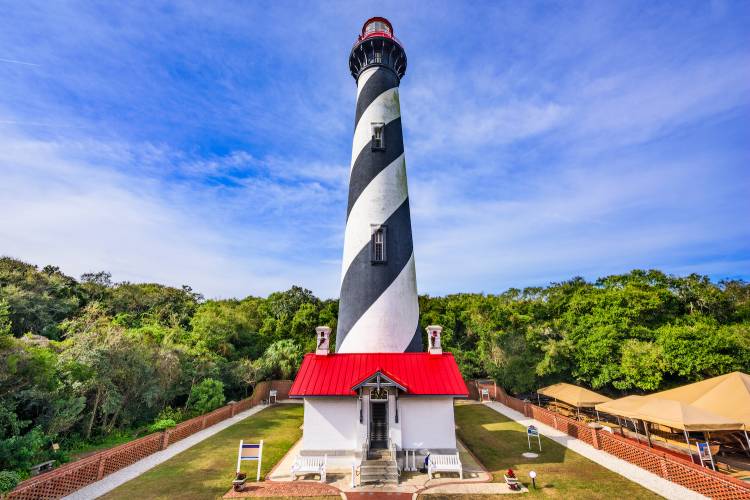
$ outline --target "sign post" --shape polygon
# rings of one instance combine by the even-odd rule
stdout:
[[[713,470],[716,470],[710,447],[708,442],[698,442],[697,445],[699,457],[701,464],[705,466],[705,463],[708,462],[710,463]]]
[[[240,472],[241,461],[252,461],[254,460],[258,462],[257,469],[256,482],[258,482],[260,478],[263,446],[263,440],[256,444],[246,443],[241,439],[239,447],[236,473]]]
[[[541,452],[542,448],[541,447],[541,442],[539,432],[537,428],[533,425],[530,425],[527,429],[527,438],[529,449],[530,451],[531,449],[531,438],[532,436],[536,436],[538,441],[539,451]]]

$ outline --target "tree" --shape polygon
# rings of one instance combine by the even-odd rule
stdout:
[[[253,390],[259,379],[259,370],[256,363],[249,359],[242,359],[237,362],[234,369],[235,377],[244,384],[244,395],[248,396],[249,390]]]
[[[11,320],[11,315],[10,306],[6,300],[2,299],[0,302],[0,338],[4,337],[8,337],[12,335]]]
[[[748,359],[744,351],[748,345],[747,327],[743,336],[736,336],[743,333],[743,329],[731,329],[721,328],[715,321],[705,317],[697,316],[692,320],[678,324],[662,326],[657,332],[657,343],[663,351],[667,371],[679,376],[683,380],[694,381],[740,369],[747,370],[748,366],[742,364],[742,359]]]
[[[27,473],[28,469],[44,456],[44,450],[46,442],[43,432],[39,427],[28,428],[31,422],[19,420],[12,408],[0,407],[0,469],[17,470]]]
[[[193,331],[187,336],[190,343],[200,349],[218,353],[229,359],[233,359],[239,350],[254,357],[258,356],[262,352],[255,347],[261,342],[257,331],[261,324],[253,316],[254,310],[253,305],[250,301],[224,300],[221,301],[208,301],[200,305],[195,312],[190,322]]]
[[[624,390],[634,388],[647,391],[657,390],[661,386],[665,373],[666,365],[663,350],[660,345],[650,342],[642,341],[635,339],[628,339],[623,344],[621,358],[621,378],[613,382],[614,387]]]
[[[59,323],[76,312],[82,304],[81,294],[77,282],[72,278],[61,273],[58,268],[48,266],[41,273],[35,266],[7,257],[0,257],[0,299],[9,305],[13,336],[19,337],[28,332],[54,339],[59,338]]]
[[[301,364],[302,352],[296,343],[289,339],[278,341],[272,344],[258,361],[259,379],[263,380],[279,378],[280,379],[291,379]]]

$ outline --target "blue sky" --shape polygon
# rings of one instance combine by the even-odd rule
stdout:
[[[75,277],[86,271],[110,270],[116,280],[189,284],[209,297],[261,295],[299,283],[325,298],[338,295],[356,86],[348,71],[348,53],[363,21],[374,14],[389,17],[407,50],[409,65],[401,90],[419,291],[435,295],[466,291],[498,292],[514,286],[542,285],[580,275],[590,278],[642,268],[750,279],[750,5],[746,2],[375,2],[286,2],[1,2],[0,7],[0,252],[40,265],[54,264]]]

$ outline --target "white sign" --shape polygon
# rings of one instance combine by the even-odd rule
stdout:
[[[243,461],[258,461],[257,469],[256,482],[259,481],[260,477],[262,458],[263,444],[263,440],[258,443],[245,443],[241,439],[239,447],[236,472],[239,473],[242,460]]]
[[[531,449],[531,437],[533,436],[537,437],[538,444],[540,453],[541,451],[541,442],[539,433],[538,429],[534,426],[532,425],[527,428],[527,438],[529,449]]]

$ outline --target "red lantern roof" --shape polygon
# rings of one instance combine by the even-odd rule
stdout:
[[[351,353],[324,355],[306,354],[288,396],[295,398],[322,396],[357,396],[354,387],[379,372],[403,387],[406,395],[434,395],[460,397],[468,397],[468,391],[453,355],[449,353],[435,354],[421,353]]]

